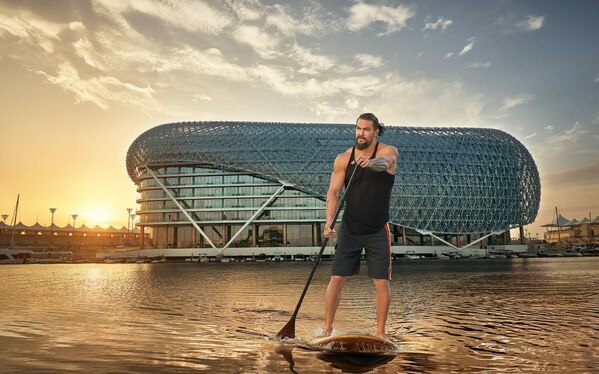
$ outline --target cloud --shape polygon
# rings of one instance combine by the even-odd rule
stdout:
[[[578,120],[568,129],[564,131],[559,133],[555,133],[548,138],[548,143],[555,144],[576,143],[583,139],[589,132]]]
[[[109,108],[114,104],[119,104],[125,106],[136,106],[144,110],[154,105],[158,105],[153,99],[154,90],[149,85],[146,87],[139,87],[129,83],[123,82],[116,78],[108,76],[94,77],[86,79],[81,78],[75,68],[68,63],[63,63],[59,65],[56,77],[40,71],[38,73],[46,78],[48,82],[56,85],[74,94],[77,103],[90,102],[105,110]]]
[[[470,68],[487,68],[491,67],[491,62],[486,62],[480,63],[480,62],[478,63],[474,63],[467,66]]]
[[[238,42],[250,46],[262,59],[270,59],[280,55],[277,49],[279,42],[277,37],[262,31],[257,26],[242,25],[233,32],[232,37]]]
[[[536,31],[542,28],[544,21],[544,16],[535,16],[529,15],[526,20],[517,23],[516,26],[520,29],[524,30],[525,31]]]
[[[481,114],[484,104],[481,95],[472,95],[467,93],[462,82],[458,81],[446,81],[426,79],[410,79],[394,74],[388,74],[384,80],[385,84],[376,88],[375,92],[362,100],[362,106],[376,113],[379,118],[386,118],[402,125],[419,126],[473,126],[480,125],[481,119]]]
[[[473,49],[475,43],[471,42],[465,46],[458,54],[460,56],[462,56],[469,52]]]
[[[194,49],[189,46],[184,46],[179,48],[173,49],[167,54],[161,55],[156,55],[149,57],[149,64],[153,66],[155,71],[164,73],[173,71],[188,72],[235,81],[250,81],[252,77],[248,69],[227,61],[223,56],[220,50],[212,48],[202,51]]]
[[[5,14],[0,14],[0,39],[17,39],[20,43],[24,43],[31,47],[41,48],[47,53],[53,53],[55,49],[55,43],[60,42],[60,34],[69,26],[62,24],[58,24],[44,20],[29,12],[24,11],[20,14],[14,16],[10,16]]]
[[[550,125],[548,125],[544,127],[544,131],[545,130],[548,132],[553,132],[554,128],[555,130],[554,126]]]
[[[294,36],[297,34],[315,36],[319,36],[328,31],[338,29],[339,22],[330,20],[337,18],[334,15],[327,11],[318,3],[314,2],[308,6],[302,8],[303,13],[298,16],[293,15],[288,6],[277,4],[268,8],[265,24],[268,26],[273,26],[279,31],[286,36]]]
[[[407,26],[407,22],[410,18],[414,17],[416,13],[411,7],[400,5],[394,8],[389,6],[383,5],[366,4],[361,2],[357,2],[349,8],[350,16],[346,22],[347,28],[352,31],[358,31],[363,29],[376,22],[381,22],[386,24],[386,31],[378,34],[380,36],[387,35],[401,30]]]
[[[594,80],[594,83],[599,83],[599,75],[598,73]]]
[[[292,52],[293,56],[293,60],[303,66],[297,71],[303,74],[312,75],[318,74],[320,72],[328,70],[334,66],[335,66],[335,60],[332,58],[327,56],[314,54],[310,49],[302,47],[297,44],[295,44]]]
[[[106,0],[97,0],[94,5],[98,4],[109,10],[111,9],[120,14],[139,12],[140,13],[149,15],[162,21],[171,28],[179,28],[189,32],[200,32],[212,35],[216,35],[222,32],[224,28],[231,24],[233,20],[229,15],[219,10],[214,8],[207,3],[194,1],[186,2],[159,2],[151,0],[139,0],[122,4],[118,1]]]
[[[206,95],[202,94],[194,94],[193,97],[192,101],[194,102],[207,101],[212,101],[212,98]]]
[[[534,137],[537,136],[537,133],[535,133],[525,136],[525,139],[529,139]]]
[[[242,21],[256,21],[262,17],[262,10],[259,4],[251,2],[241,2],[233,0],[225,0],[226,3],[229,8],[232,9],[238,19]],[[255,7],[252,6],[255,5]]]
[[[474,43],[470,42],[472,43],[467,44],[458,54],[460,56],[464,55],[472,50]]]
[[[475,40],[473,39],[475,38],[471,38],[467,41],[470,42],[465,46],[462,49],[458,54],[458,56],[462,56],[468,53],[473,49]],[[445,60],[451,59],[451,58],[455,57],[455,56],[454,52],[449,52],[442,58]]]
[[[500,108],[501,111],[508,111],[514,108],[525,104],[529,102],[534,99],[534,95],[522,94],[520,95],[515,96],[511,97],[508,97],[503,100],[502,105]]]
[[[425,25],[422,31],[427,30],[434,30],[441,29],[442,31],[446,30],[449,26],[453,24],[453,20],[447,20],[442,17],[440,17],[434,22],[425,22]]]
[[[383,66],[384,63],[382,58],[378,56],[374,56],[369,54],[357,54],[353,57],[360,63],[361,67],[360,66],[359,71],[365,70],[373,68],[377,68]]]
[[[88,38],[81,38],[73,43],[76,52],[75,53],[85,61],[85,63],[92,67],[97,68],[103,70],[105,69],[104,65],[97,59],[97,54],[91,42]]]

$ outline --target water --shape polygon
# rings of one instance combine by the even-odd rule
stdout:
[[[363,367],[332,359],[293,345],[280,343],[273,338],[289,319],[313,263],[145,264],[0,265],[0,373],[50,373],[54,372],[123,373],[153,372],[174,373],[200,372],[221,373],[316,373],[370,371],[376,373],[520,372],[581,373],[599,372],[599,257],[589,258],[433,261],[395,261],[388,329],[391,339],[401,345],[402,352],[390,362]],[[373,287],[369,279],[360,275],[348,282],[338,313],[336,329],[374,333]],[[320,264],[297,319],[296,336],[309,340],[322,324],[325,290],[331,263]]]

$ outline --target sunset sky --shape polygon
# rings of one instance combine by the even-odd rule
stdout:
[[[214,120],[353,123],[359,112],[374,112],[386,125],[482,127],[502,129],[520,140],[532,154],[541,175],[542,199],[537,221],[527,229],[533,236],[544,231],[539,226],[552,220],[556,205],[568,219],[599,215],[599,1],[458,0],[454,1],[183,1],[118,0],[54,1],[0,1],[0,213],[12,215],[18,193],[21,199],[18,221],[51,225],[50,207],[58,208],[53,221],[59,226],[68,225],[70,214],[78,213],[77,225],[127,226],[127,208],[135,208],[136,188],[126,173],[125,158],[129,146],[142,132],[166,122]]]

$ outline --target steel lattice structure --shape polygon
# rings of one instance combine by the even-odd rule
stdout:
[[[497,232],[531,223],[536,217],[540,202],[540,179],[534,160],[524,146],[512,136],[499,130],[480,128],[387,127],[379,140],[397,147],[399,154],[398,164],[390,211],[391,222],[404,227],[435,233],[474,233]],[[224,170],[257,174],[264,179],[292,184],[300,191],[325,197],[334,160],[337,155],[353,145],[355,125],[235,122],[187,122],[160,125],[143,133],[130,146],[126,159],[127,171],[137,185],[144,168],[160,165],[205,165]]]

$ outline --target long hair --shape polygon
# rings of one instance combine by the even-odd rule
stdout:
[[[378,135],[383,135],[384,129],[384,124],[379,122],[378,118],[372,113],[363,113],[357,118],[356,122],[361,119],[366,120],[372,121],[374,130],[378,129],[379,130]]]

